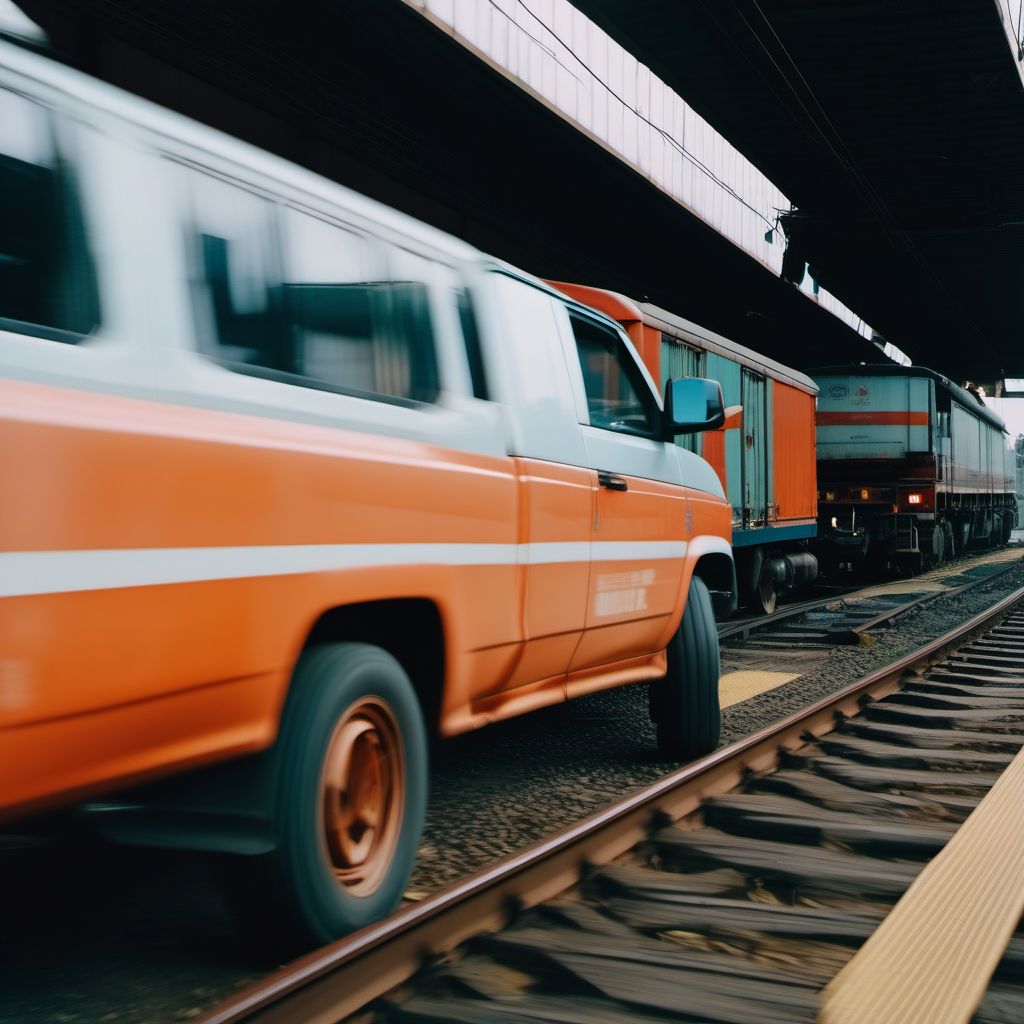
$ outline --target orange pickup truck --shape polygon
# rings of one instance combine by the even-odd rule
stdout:
[[[714,470],[672,437],[722,425],[721,389],[699,378],[669,381],[663,402],[628,338],[613,320],[453,239],[307,172],[6,43],[0,46],[0,506],[0,816],[24,831],[27,819],[104,798],[101,828],[122,839],[237,853],[234,881],[251,879],[262,915],[304,942],[324,941],[383,916],[397,904],[410,873],[426,807],[429,732],[447,736],[609,686],[648,681],[660,747],[679,759],[706,753],[718,743],[718,652],[713,606],[726,613],[736,604],[729,508]]]

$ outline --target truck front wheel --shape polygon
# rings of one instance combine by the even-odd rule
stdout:
[[[659,753],[671,760],[689,760],[709,753],[718,745],[720,730],[719,680],[720,674],[719,642],[709,590],[703,580],[693,575],[690,583],[687,603],[681,624],[667,647],[667,672],[664,678],[651,684],[650,693],[651,716],[656,726]]]
[[[425,728],[416,694],[406,673],[391,655],[378,647],[357,643],[338,643],[312,648],[298,661],[267,778],[275,847],[270,854],[237,858],[230,870],[229,891],[243,921],[257,941],[288,952],[325,943],[384,917],[398,905],[409,879],[424,820],[427,796],[428,755]]]

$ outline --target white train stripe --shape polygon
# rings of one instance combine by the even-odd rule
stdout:
[[[119,549],[0,552],[0,597],[16,597],[54,593],[175,584],[377,567],[424,565],[455,566],[575,563],[591,561],[662,560],[684,557],[687,547],[684,541],[589,542],[585,541],[517,544],[440,543],[287,545],[228,547]]]

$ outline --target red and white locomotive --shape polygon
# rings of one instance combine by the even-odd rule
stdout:
[[[818,495],[818,542],[823,562],[830,570],[887,569],[906,574],[939,565],[949,556],[1006,542],[1017,520],[1013,453],[1003,420],[974,395],[933,370],[918,366],[858,364],[823,368],[809,371],[820,389],[816,418]]]

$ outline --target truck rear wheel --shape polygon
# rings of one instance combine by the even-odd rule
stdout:
[[[691,579],[683,620],[667,648],[668,667],[665,678],[650,684],[651,716],[656,725],[659,753],[672,760],[689,760],[711,752],[718,744],[720,733],[719,679],[720,675],[719,643],[710,594],[703,580],[694,575]]]
[[[336,643],[311,649],[298,661],[271,761],[268,799],[276,848],[267,855],[235,858],[229,869],[228,890],[247,929],[262,945],[275,952],[290,953],[330,941],[384,917],[398,905],[408,881],[424,821],[427,797],[428,758],[425,730],[416,694],[405,671],[387,651],[363,643]]]

